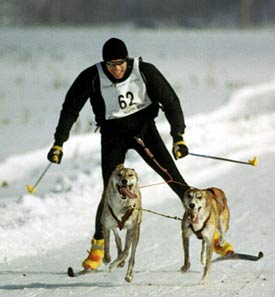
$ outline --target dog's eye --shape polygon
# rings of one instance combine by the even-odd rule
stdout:
[[[120,173],[117,174],[118,177],[122,177],[122,174]]]
[[[133,177],[133,174],[128,174],[128,177]]]

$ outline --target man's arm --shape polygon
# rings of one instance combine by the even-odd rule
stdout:
[[[140,70],[143,75],[147,88],[148,94],[152,101],[157,101],[163,106],[164,112],[169,123],[171,128],[171,132],[170,133],[173,139],[173,145],[172,152],[175,159],[184,158],[188,153],[188,148],[185,143],[183,137],[185,130],[185,124],[183,112],[180,103],[179,99],[173,89],[168,82],[160,72],[154,65],[148,63],[140,62]]]
[[[140,62],[140,70],[144,77],[147,88],[148,94],[152,101],[158,101],[163,107],[165,115],[171,127],[171,134],[173,138],[176,136],[184,134],[185,128],[185,122],[183,112],[180,103],[179,99],[173,89],[165,78],[155,66],[151,64],[143,62]]]
[[[62,106],[62,110],[61,110],[59,119],[54,136],[55,140],[55,145],[62,146],[65,141],[69,138],[70,131],[73,125],[77,119],[81,110],[87,101],[91,94],[93,75],[97,74],[95,66],[92,66],[81,73],[76,79],[66,94],[64,102]]]

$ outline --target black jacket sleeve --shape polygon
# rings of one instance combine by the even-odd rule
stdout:
[[[69,138],[70,131],[74,123],[77,119],[81,110],[87,101],[89,97],[91,97],[92,84],[93,78],[97,76],[96,66],[91,66],[85,70],[78,76],[69,89],[65,97],[65,98],[60,115],[57,127],[54,135],[55,139],[55,144],[62,146],[65,141]]]
[[[166,117],[170,125],[171,129],[171,134],[173,138],[180,134],[184,134],[185,128],[185,122],[183,112],[180,103],[179,99],[173,89],[165,78],[155,66],[151,64],[143,62],[140,62],[140,70],[143,75],[147,88],[148,94],[152,101],[158,101],[162,106]]]

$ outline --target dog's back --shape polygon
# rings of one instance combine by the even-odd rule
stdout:
[[[228,230],[229,226],[230,212],[227,204],[227,200],[225,194],[221,189],[212,187],[213,188],[209,188],[205,189],[208,199],[211,201],[212,207],[217,213],[217,223],[219,223],[219,220],[223,220],[225,231],[224,229],[225,233]]]

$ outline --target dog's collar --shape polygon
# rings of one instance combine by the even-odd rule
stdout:
[[[118,219],[114,213],[112,209],[109,204],[109,209],[113,217],[116,221],[118,225],[118,227],[121,231],[124,227],[125,223],[132,214],[132,213],[134,209],[135,208],[130,207],[123,216],[121,220]]]
[[[198,239],[202,240],[203,238],[203,237],[202,233],[208,222],[210,218],[211,214],[211,211],[208,217],[205,221],[201,229],[200,229],[196,231],[194,229],[193,224],[190,223],[189,226]]]

